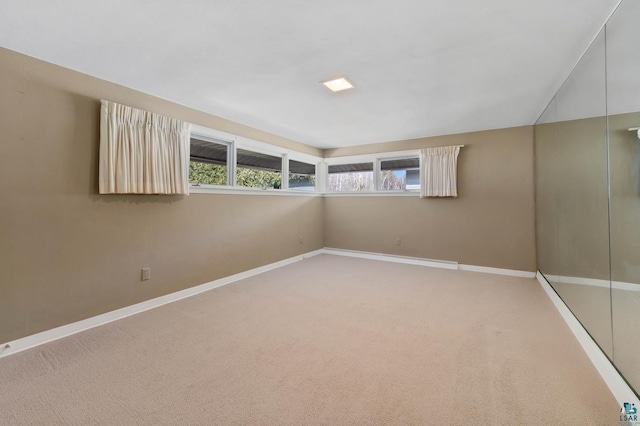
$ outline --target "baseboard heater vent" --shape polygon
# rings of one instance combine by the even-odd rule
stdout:
[[[330,248],[324,248],[322,253],[337,255],[383,261],[432,267],[456,270],[460,269],[459,268],[458,262],[419,258],[395,255],[349,250]]]

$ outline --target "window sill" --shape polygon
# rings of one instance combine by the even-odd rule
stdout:
[[[236,187],[231,187],[203,185],[201,186],[190,186],[190,194],[216,194],[239,195],[255,195],[278,196],[295,196],[318,197],[419,197],[420,192],[415,190],[411,191],[372,191],[350,192],[329,192],[321,193],[313,191],[282,190],[276,189],[263,189]]]
[[[329,197],[420,197],[420,191],[363,191],[361,192],[328,192],[321,195]]]
[[[208,186],[202,185],[200,186],[190,186],[189,190],[191,194],[216,194],[239,195],[256,195],[279,196],[298,196],[317,197],[323,195],[317,192],[273,189],[262,189],[250,188],[236,187]]]

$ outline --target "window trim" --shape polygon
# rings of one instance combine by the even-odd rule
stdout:
[[[291,191],[300,192],[318,192],[318,186],[319,182],[318,179],[319,173],[318,171],[319,167],[319,163],[311,163],[306,161],[302,161],[295,158],[291,158],[287,153],[287,157],[285,160],[287,167],[287,173],[286,186],[287,190]],[[315,191],[308,191],[300,189],[291,189],[289,186],[290,174],[290,161],[294,161],[303,163],[315,166]]]
[[[278,152],[252,148],[253,147],[247,148],[241,145],[235,144],[234,149],[235,167],[235,171],[233,176],[234,184],[234,188],[244,188],[261,190],[266,189],[270,189],[279,191],[284,189],[283,184],[283,178],[282,180],[284,165],[284,157],[287,155]],[[280,173],[281,177],[281,187],[277,189],[275,188],[267,188],[251,187],[239,186],[237,183],[237,172],[238,168],[247,168],[245,167],[238,167],[238,161],[237,156],[238,150],[241,150],[253,153],[266,155],[277,158],[280,158],[280,170],[266,169],[266,171],[270,171]]]
[[[400,190],[388,189],[384,189],[380,188],[381,183],[380,181],[382,170],[382,162],[384,161],[406,159],[411,159],[416,158],[419,163],[417,167],[405,170],[414,170],[416,169],[420,171],[420,156],[419,152],[415,155],[391,156],[380,156],[376,158],[378,163],[377,168],[378,174],[376,182],[376,191],[385,192],[389,192],[393,193],[398,192],[420,192],[420,189],[408,189]]]
[[[191,124],[191,136],[210,142],[227,144],[227,185],[189,184],[190,193],[220,194],[267,195],[302,196],[310,197],[323,196],[333,197],[354,196],[400,196],[419,197],[420,189],[400,190],[386,190],[380,189],[381,162],[388,160],[417,157],[420,161],[420,149],[397,151],[391,151],[367,154],[324,158],[271,144],[235,135],[222,131],[198,125]],[[282,170],[281,189],[269,189],[238,187],[236,182],[237,170],[237,152],[238,148],[282,158]],[[328,169],[329,165],[334,165],[373,162],[374,184],[374,189],[365,191],[354,191],[332,192],[328,191]],[[315,191],[302,191],[289,188],[289,159],[315,165],[316,169],[316,186]],[[423,172],[420,164],[419,171]]]
[[[235,149],[234,146],[234,142],[231,140],[224,139],[201,133],[202,132],[194,132],[192,128],[190,135],[190,140],[193,136],[193,138],[207,142],[213,143],[221,145],[226,145],[227,149],[227,160],[226,168],[227,167],[226,185],[222,185],[200,184],[196,185],[189,182],[190,188],[204,186],[202,185],[221,187],[227,187],[232,186],[231,181],[231,177],[235,175],[235,163],[232,164],[233,153],[231,152]],[[231,175],[231,169],[234,169],[234,173]]]
[[[329,164],[327,166],[326,189],[325,193],[330,194],[338,193],[343,194],[357,194],[377,192],[376,185],[376,167],[375,160],[368,159],[363,161],[356,161],[340,162]],[[329,183],[329,176],[332,174],[328,170],[330,166],[338,165],[357,164],[365,164],[367,163],[371,163],[371,169],[373,184],[373,188],[359,191],[331,191],[328,189]],[[363,170],[362,172],[369,172],[369,170]],[[341,172],[340,174],[350,172]]]
[[[190,136],[206,141],[221,144],[227,144],[227,185],[189,184],[190,192],[197,193],[222,193],[271,195],[281,193],[310,196],[321,195],[318,186],[319,179],[318,172],[323,158],[270,144],[254,140],[198,125],[192,124]],[[270,189],[239,187],[237,183],[237,149],[242,149],[281,158],[281,189]],[[288,183],[289,159],[316,165],[316,191],[289,190]]]
[[[420,189],[390,190],[380,189],[381,161],[408,158],[418,158],[420,161],[420,149],[414,150],[396,151],[359,155],[336,157],[324,158],[324,163],[327,171],[327,175],[324,179],[325,183],[323,194],[333,196],[342,196],[346,195],[355,196],[369,196],[373,194],[380,195],[396,195],[401,194],[409,196],[419,196]],[[328,166],[333,165],[339,165],[357,163],[367,163],[373,161],[374,186],[374,190],[362,191],[346,191],[338,192],[328,191],[326,185],[328,182]]]

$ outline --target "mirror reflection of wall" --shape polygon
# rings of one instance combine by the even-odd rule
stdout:
[[[635,339],[636,324],[640,324],[640,140],[629,128],[640,127],[640,24],[640,1],[624,0],[603,29],[541,117],[535,127],[536,171],[536,198],[538,266],[551,285],[637,393],[640,389],[640,340]]]
[[[608,204],[608,188],[607,183],[605,35],[602,30],[540,119],[535,129],[536,140],[537,234],[538,266],[540,270],[605,353],[612,357],[611,312],[609,293]]]
[[[640,391],[640,344],[632,338],[637,332],[637,326],[640,322],[640,145],[636,132],[629,132],[629,128],[640,127],[640,26],[637,22],[640,17],[640,2],[627,0],[623,2],[606,25],[607,49],[607,95],[610,174],[610,195],[611,281],[613,348],[613,360],[616,366],[635,389]]]

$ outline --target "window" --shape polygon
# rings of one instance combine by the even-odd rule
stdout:
[[[374,190],[374,183],[373,162],[367,162],[363,163],[357,163],[334,165],[329,165],[328,170],[328,191],[333,192],[364,191],[370,191]]]
[[[237,150],[236,159],[237,166],[236,171],[236,185],[240,187],[268,189],[280,189],[282,180],[282,157],[275,156],[238,148]]]
[[[290,190],[315,191],[316,185],[316,165],[293,160],[289,160],[289,179],[288,181]]]
[[[419,157],[413,157],[411,158],[386,159],[380,160],[380,170],[379,189],[389,191],[398,190],[402,191],[420,189],[419,168]]]
[[[236,193],[251,194],[247,189],[285,189],[279,193],[283,195],[290,190],[300,196],[300,192],[317,192],[316,167],[323,159],[319,157],[216,130],[191,124],[189,181],[197,193],[216,193],[239,189]],[[325,176],[326,169],[324,167],[319,171]]]
[[[374,154],[368,154],[340,157],[330,157],[325,160],[326,167],[322,167],[320,176],[327,176],[320,186],[322,190],[331,193],[347,192],[352,193],[370,193],[362,195],[378,195],[375,193],[382,193],[406,196],[418,195],[421,186],[420,181],[420,150],[407,150]]]
[[[214,141],[199,137],[191,136],[190,143],[190,154],[189,183],[198,185],[202,184],[213,185],[229,185],[228,168],[229,143],[220,141]]]

